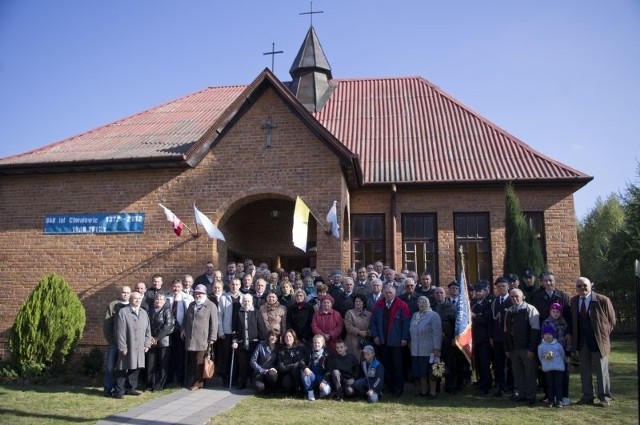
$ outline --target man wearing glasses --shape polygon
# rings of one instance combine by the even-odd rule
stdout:
[[[579,277],[576,282],[576,289],[578,294],[571,299],[572,334],[574,343],[572,347],[574,352],[578,351],[580,363],[580,372],[582,391],[582,397],[576,404],[592,404],[594,400],[594,392],[592,376],[596,373],[597,394],[602,407],[610,407],[613,402],[611,396],[608,357],[611,348],[610,337],[616,323],[615,311],[609,298],[592,291],[592,283],[586,277]]]

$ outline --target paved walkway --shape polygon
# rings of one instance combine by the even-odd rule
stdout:
[[[174,424],[197,425],[205,424],[214,416],[233,407],[247,396],[251,394],[251,390],[238,391],[230,392],[220,387],[212,387],[193,391],[182,389],[140,405],[124,413],[116,414],[98,422],[97,425],[110,425],[133,424],[137,425],[148,424],[159,424],[163,425]]]

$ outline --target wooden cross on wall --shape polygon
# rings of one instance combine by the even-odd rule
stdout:
[[[270,116],[266,118],[265,123],[261,125],[261,128],[265,130],[265,147],[267,148],[271,148],[272,146],[272,129],[277,128],[277,124],[273,121],[271,116]]]

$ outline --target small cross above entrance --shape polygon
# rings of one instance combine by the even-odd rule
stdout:
[[[272,146],[272,129],[277,128],[277,124],[273,121],[271,116],[270,116],[266,118],[265,123],[261,125],[261,128],[265,130],[265,147],[267,148],[271,148]]]

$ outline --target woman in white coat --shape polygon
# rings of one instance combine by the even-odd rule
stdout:
[[[412,359],[412,374],[420,383],[420,391],[417,395],[432,399],[436,398],[436,379],[431,379],[431,370],[432,364],[438,361],[441,353],[442,331],[440,316],[430,308],[430,303],[427,297],[421,296],[418,300],[418,306],[419,310],[413,315],[410,325],[410,348]]]

